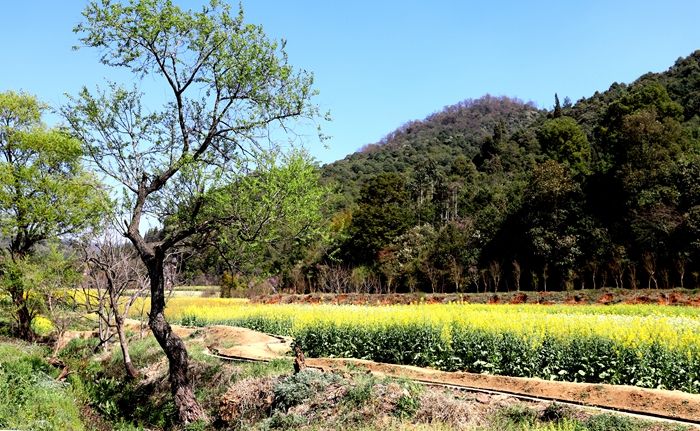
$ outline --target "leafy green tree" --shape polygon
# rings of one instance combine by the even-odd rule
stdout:
[[[456,265],[466,268],[476,265],[478,249],[475,243],[475,238],[476,234],[472,219],[451,221],[441,226],[433,243],[430,258],[438,268],[446,272],[455,269]]]
[[[413,223],[413,217],[410,211],[411,202],[404,178],[396,173],[383,173],[372,178],[363,186],[360,196],[358,208],[353,212],[352,222],[349,228],[349,238],[345,248],[349,260],[358,263],[371,263],[376,259],[377,253],[409,228]]]
[[[41,115],[47,108],[34,97],[23,93],[5,92],[0,94],[0,227],[3,236],[7,241],[0,259],[0,270],[3,276],[2,288],[12,299],[12,315],[15,321],[14,330],[16,335],[24,339],[32,338],[31,322],[43,305],[33,288],[36,284],[27,283],[27,275],[23,270],[39,245],[58,238],[66,238],[80,233],[100,220],[110,206],[108,197],[95,177],[84,170],[81,162],[82,152],[81,143],[60,129],[48,129],[41,123]]]
[[[236,199],[226,194],[226,184],[254,170],[255,155],[268,141],[272,147],[291,121],[302,118],[316,120],[319,116],[318,109],[310,101],[314,93],[312,75],[304,71],[295,71],[288,63],[284,45],[267,39],[261,27],[245,23],[242,11],[232,15],[229,5],[214,0],[197,12],[184,10],[167,0],[132,0],[125,4],[109,0],[91,1],[83,12],[84,20],[75,29],[84,45],[100,50],[102,64],[127,69],[137,80],[146,78],[163,86],[154,89],[155,100],[164,102],[159,106],[145,106],[142,92],[110,83],[107,90],[90,91],[86,87],[62,110],[76,133],[88,144],[89,154],[95,166],[121,186],[124,216],[122,232],[134,246],[149,273],[151,295],[149,325],[169,361],[169,378],[180,421],[186,424],[206,417],[196,399],[188,368],[189,359],[184,343],[172,330],[165,318],[164,261],[168,252],[196,234],[203,235],[235,220],[239,214],[221,212],[216,205]],[[144,225],[164,222],[161,239],[151,242],[144,238]]]
[[[223,214],[238,214],[237,218],[219,230],[214,245],[229,272],[233,274],[239,273],[248,276],[260,276],[267,277],[278,274],[285,275],[303,256],[303,251],[324,235],[324,225],[322,209],[329,192],[328,188],[320,185],[318,169],[308,155],[302,151],[289,154],[266,153],[261,155],[254,171],[241,177],[226,187],[224,192],[230,199],[217,207]]]
[[[565,164],[571,168],[575,173],[586,174],[590,172],[591,153],[591,149],[585,133],[573,118],[564,116],[559,116],[544,122],[544,123],[538,131],[537,136],[541,147],[546,154],[553,159]]]
[[[578,204],[581,200],[579,185],[572,178],[566,167],[549,159],[534,169],[530,183],[526,189],[525,204],[523,209],[525,234],[529,241],[529,251],[544,273],[551,266],[563,282],[570,281],[572,271],[576,269],[583,247],[581,235],[577,220],[582,211]]]
[[[381,251],[379,261],[381,269],[388,281],[388,275],[392,270],[391,264],[394,264],[393,272],[394,278],[403,280],[410,288],[416,285],[423,269],[428,265],[432,265],[430,253],[435,248],[436,234],[435,229],[429,224],[415,225],[399,236],[386,248]],[[386,259],[386,255],[392,256],[394,260]]]

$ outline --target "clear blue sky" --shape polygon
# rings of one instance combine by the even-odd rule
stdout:
[[[700,48],[700,0],[634,1],[595,0],[579,1],[459,1],[435,0],[373,1],[252,0],[242,2],[249,22],[263,25],[270,37],[287,39],[291,64],[315,72],[321,108],[330,110],[334,120],[323,128],[332,137],[327,150],[316,144],[310,150],[322,163],[339,159],[365,145],[377,141],[406,121],[423,118],[447,105],[486,94],[514,96],[550,109],[555,92],[574,101],[608,87],[613,82],[630,82],[645,72],[666,70],[678,58]],[[0,91],[12,89],[30,92],[56,107],[65,102],[64,93],[76,93],[82,85],[94,86],[105,78],[118,79],[114,71],[98,65],[96,52],[85,49],[75,52],[70,49],[78,41],[70,29],[80,20],[85,1],[30,0],[16,1],[3,1],[0,16],[0,38],[2,45],[0,72]],[[175,0],[180,6],[198,8],[200,1]]]

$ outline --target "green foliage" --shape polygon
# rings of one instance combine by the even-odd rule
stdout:
[[[62,349],[58,353],[59,358],[67,362],[80,361],[84,361],[91,357],[99,341],[95,338],[74,338]]]
[[[420,407],[420,403],[418,399],[414,397],[410,395],[402,395],[397,401],[395,408],[393,412],[395,416],[404,419],[408,419],[414,416]]]
[[[274,153],[263,153],[255,163],[255,170],[239,177],[230,185],[218,192],[219,197],[213,209],[221,214],[215,217],[223,218],[230,214],[237,215],[233,221],[220,229],[215,253],[224,261],[222,266],[233,272],[250,276],[267,277],[289,271],[303,256],[303,252],[323,236],[325,228],[321,208],[329,192],[328,188],[320,185],[318,168],[307,153],[295,151],[285,155]]]
[[[700,136],[697,131],[700,117],[688,107],[695,106],[700,77],[697,52],[660,74],[647,74],[632,84],[613,84],[609,90],[575,103],[558,104],[557,113],[538,111],[516,100],[489,97],[457,104],[424,119],[406,124],[380,142],[321,169],[321,179],[335,191],[322,210],[330,221],[327,234],[320,240],[304,244],[290,254],[295,259],[266,273],[283,273],[283,284],[298,291],[378,292],[397,291],[500,291],[516,287],[527,290],[588,288],[606,286],[635,287],[652,284],[659,287],[692,286],[692,274],[699,273],[700,247],[697,243],[700,201],[696,178],[700,175]],[[328,283],[329,273],[338,278],[337,283]],[[653,269],[644,259],[653,255]],[[276,260],[273,252],[265,262]],[[516,262],[518,276],[510,266]]]
[[[64,430],[77,431],[85,429],[75,397],[68,386],[54,380],[55,370],[43,360],[45,352],[35,347],[13,345],[0,342],[0,427],[9,429],[56,430]]]
[[[312,88],[313,76],[303,71],[296,71],[288,63],[283,43],[270,40],[259,26],[245,23],[242,9],[233,14],[229,5],[216,1],[198,11],[184,10],[166,0],[133,0],[126,4],[112,1],[91,2],[83,12],[84,21],[74,28],[84,46],[100,49],[102,64],[127,68],[138,80],[150,75],[158,78],[170,92],[170,98],[159,108],[142,106],[142,93],[110,83],[108,90],[92,92],[85,87],[62,111],[76,133],[88,144],[89,154],[99,169],[123,185],[125,209],[132,210],[141,181],[146,189],[147,207],[165,221],[163,238],[176,238],[223,225],[236,220],[239,214],[220,214],[215,206],[226,196],[224,189],[262,166],[270,167],[262,147],[253,137],[275,125],[302,118],[316,119],[320,112],[310,101],[316,91]],[[240,196],[252,200],[256,196]]]
[[[549,422],[559,422],[571,417],[574,411],[571,407],[565,405],[559,404],[555,402],[548,405],[544,410],[541,415],[541,420]]]
[[[697,108],[700,85],[700,57],[697,51],[661,74],[646,74],[630,85],[614,83],[609,90],[575,103],[555,104],[555,112],[543,113],[512,100],[489,97],[452,106],[421,121],[406,124],[380,142],[323,168],[324,179],[338,185],[346,203],[332,209],[340,214],[354,212],[343,255],[320,247],[306,274],[313,288],[314,264],[330,261],[352,273],[354,265],[372,269],[381,276],[381,286],[400,291],[447,289],[480,291],[518,288],[533,289],[566,289],[603,284],[635,288],[641,285],[688,286],[689,274],[700,273],[700,251],[696,239],[700,204],[695,180],[698,176],[697,160],[700,155]],[[421,252],[403,260],[400,250],[410,248],[405,233],[432,227],[439,239],[425,238]],[[519,279],[504,267],[517,261]],[[391,205],[401,200],[401,212]],[[401,178],[390,185],[385,178]],[[327,288],[317,276],[318,288]],[[644,257],[654,255],[652,266]]]
[[[392,412],[394,416],[404,419],[409,419],[415,416],[420,407],[420,399],[419,397],[422,391],[422,387],[417,383],[409,381],[398,382],[405,392],[398,398]]]
[[[41,241],[64,235],[81,233],[85,229],[98,223],[109,206],[108,197],[93,174],[84,170],[81,164],[82,151],[81,142],[71,137],[66,131],[59,129],[47,129],[41,122],[41,116],[46,108],[32,96],[22,93],[6,92],[0,94],[0,146],[3,156],[0,162],[0,228],[4,236],[13,240],[12,251],[24,255]]]
[[[55,288],[60,274],[66,275],[65,270],[52,264],[58,261],[57,251],[51,249],[39,259],[37,247],[61,238],[78,235],[97,225],[111,207],[108,195],[94,175],[84,170],[81,161],[83,155],[82,144],[62,129],[48,129],[41,123],[41,116],[47,108],[34,97],[23,93],[5,92],[0,94],[0,232],[6,240],[0,259],[0,271],[4,275],[0,289],[12,299],[11,314],[15,321],[15,334],[23,338],[32,338],[31,321],[41,309],[47,292],[38,287]]]
[[[560,117],[548,120],[541,126],[537,133],[537,136],[541,147],[548,156],[556,160],[569,166],[575,173],[586,174],[590,172],[591,149],[586,136],[582,129],[572,117]]]
[[[306,424],[306,420],[303,416],[295,414],[287,414],[277,411],[272,416],[264,421],[261,426],[261,430],[288,430],[293,431]]]
[[[442,364],[447,353],[447,347],[441,338],[441,329],[419,324],[407,325],[389,325],[385,327],[363,328],[351,325],[323,323],[295,332],[295,340],[310,357],[353,357],[381,362],[422,366],[438,366]]]
[[[624,346],[605,338],[580,336],[564,338],[547,336],[539,340],[531,340],[507,332],[499,333],[457,325],[450,329],[447,340],[442,329],[419,323],[370,327],[325,323],[305,326],[292,332],[290,323],[261,318],[255,321],[222,322],[259,330],[263,327],[277,328],[279,334],[293,335],[296,343],[311,357],[350,357],[388,363],[433,367],[449,371],[462,370],[472,372],[579,382],[619,384],[700,393],[700,351],[691,354],[673,350],[655,342],[633,348]]]
[[[386,173],[372,178],[364,185],[360,194],[359,206],[353,213],[352,220],[349,230],[350,237],[347,244],[345,253],[350,261],[361,263],[371,262],[377,258],[378,252],[394,238],[403,233],[412,224],[411,215],[405,209],[410,205],[409,196],[406,189],[404,178],[398,174]]]
[[[538,416],[536,411],[526,406],[517,404],[503,408],[498,411],[498,420],[504,421],[509,424],[513,424],[521,426],[531,426],[535,425]]]
[[[641,429],[640,424],[633,420],[616,415],[610,414],[604,414],[600,415],[596,415],[591,417],[584,422],[585,429],[591,431],[636,431]]]
[[[372,399],[373,389],[376,383],[375,379],[371,374],[367,374],[361,377],[360,375],[354,376],[354,385],[349,387],[343,399],[343,401],[354,407],[360,407],[368,402]]]

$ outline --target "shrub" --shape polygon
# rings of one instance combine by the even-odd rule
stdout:
[[[340,384],[343,380],[340,376],[330,373],[322,373],[311,369],[307,369],[303,371],[280,380],[278,384],[274,387],[274,401],[273,408],[280,411],[285,412],[290,408],[300,404],[316,393],[320,392],[325,389],[329,384]]]
[[[601,414],[589,418],[583,423],[588,431],[637,431],[641,428],[637,421],[620,416],[611,414]]]

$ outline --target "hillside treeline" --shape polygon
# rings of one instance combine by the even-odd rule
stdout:
[[[450,106],[422,120],[407,123],[378,142],[321,169],[322,182],[332,190],[326,201],[327,226],[314,245],[286,249],[272,285],[300,292],[392,292],[399,291],[454,292],[573,289],[611,287],[642,288],[697,287],[700,274],[700,50],[686,58],[680,59],[666,72],[646,74],[631,84],[613,84],[608,90],[574,102],[555,96],[553,110],[545,111],[513,98],[487,96]],[[201,256],[196,259],[216,268],[216,258]],[[198,268],[196,262],[189,261],[189,273]],[[228,279],[241,283],[236,274]]]
[[[338,234],[304,268],[312,288],[324,290],[340,287],[333,272],[345,273],[344,289],[450,291],[482,291],[598,288],[603,286],[665,288],[675,286],[697,286],[700,264],[700,50],[659,74],[646,74],[630,85],[614,83],[608,90],[572,104],[555,96],[554,110],[545,113],[515,99],[487,97],[454,105],[421,121],[405,125],[379,143],[324,168],[324,177],[342,193],[332,220]]]

